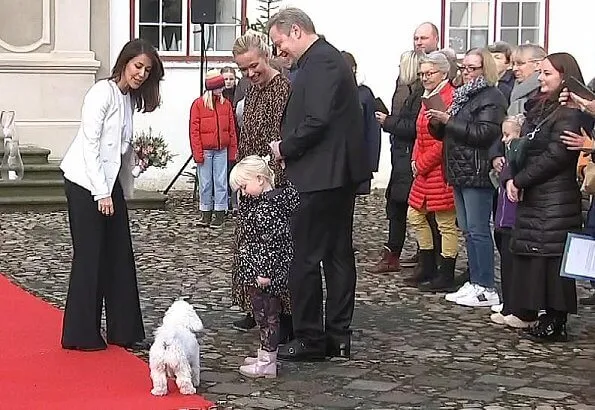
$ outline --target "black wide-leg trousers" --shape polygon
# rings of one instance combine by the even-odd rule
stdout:
[[[73,248],[73,259],[63,323],[62,347],[95,348],[105,347],[105,343],[100,333],[102,309],[105,302],[107,337],[107,342],[125,346],[143,340],[145,336],[140,307],[135,265],[131,240],[127,207],[120,183],[116,182],[111,196],[114,206],[114,216],[104,216],[98,210],[97,203],[93,198],[90,191],[65,179],[65,188],[68,205],[68,211]]]
[[[309,193],[300,193],[300,204],[292,219],[292,234],[295,248],[293,261],[289,275],[289,284],[295,337],[312,345],[322,345],[326,338],[339,338],[349,335],[354,308],[356,280],[356,272],[352,241],[353,218],[355,202],[355,187],[350,187]],[[326,308],[323,321],[323,299],[322,278],[320,266],[322,260],[327,293]]]

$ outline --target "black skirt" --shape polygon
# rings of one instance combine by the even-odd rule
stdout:
[[[512,274],[510,279],[511,283],[511,295],[510,308],[514,311],[530,310],[534,311],[543,310],[554,310],[562,312],[577,313],[577,299],[576,288],[574,279],[560,277],[559,273],[562,260],[562,257],[536,257],[513,255]]]

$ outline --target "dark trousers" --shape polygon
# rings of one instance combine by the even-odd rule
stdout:
[[[502,293],[502,298],[503,308],[501,314],[505,316],[514,312],[510,309],[510,305],[512,294],[512,287],[513,279],[512,281],[513,256],[509,249],[512,232],[510,228],[495,230],[494,233],[495,238],[497,232],[499,240],[501,285]]]
[[[247,291],[250,297],[254,318],[259,328],[261,348],[266,351],[273,352],[277,350],[279,342],[280,324],[281,302],[279,298],[256,287],[249,287]]]
[[[388,242],[384,245],[392,252],[401,253],[405,242],[406,237],[407,219],[408,203],[404,202],[399,202],[387,200],[387,217],[389,220],[389,235]],[[442,244],[441,237],[433,212],[428,212],[426,216],[432,232],[435,254],[440,256]]]
[[[342,337],[350,334],[350,328],[354,307],[356,278],[355,261],[352,244],[352,233],[355,198],[355,187],[350,187],[309,193],[300,193],[300,204],[292,219],[292,234],[294,242],[294,256],[289,275],[289,284],[295,337],[311,344],[321,346],[325,339],[325,331],[327,338]],[[322,278],[320,266],[322,260],[327,293],[325,319],[323,325],[323,301]]]
[[[62,346],[67,347],[98,348],[104,345],[100,332],[103,305],[105,300],[107,336],[108,344],[129,345],[144,339],[145,335],[142,321],[127,209],[121,186],[117,181],[111,194],[115,212],[113,216],[104,216],[98,210],[98,205],[89,191],[65,179],[65,185],[71,234],[73,245],[73,260],[63,321]]]

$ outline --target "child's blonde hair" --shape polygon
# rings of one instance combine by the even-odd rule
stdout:
[[[510,123],[514,125],[519,131],[519,133],[521,129],[525,120],[525,115],[521,113],[522,114],[510,115],[505,117],[502,124],[506,123]]]
[[[252,155],[244,158],[231,169],[229,180],[230,186],[233,191],[237,191],[250,180],[260,176],[266,180],[271,186],[274,186],[274,174],[268,164],[268,159],[256,155]]]

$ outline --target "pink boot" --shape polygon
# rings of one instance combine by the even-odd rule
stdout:
[[[276,378],[277,374],[277,368],[276,364],[277,358],[277,351],[270,352],[260,349],[258,351],[258,357],[255,362],[248,363],[240,367],[240,373],[245,376],[253,378],[258,378],[262,377],[269,378]],[[254,358],[247,358],[245,362],[249,360]]]
[[[249,365],[257,363],[258,359],[261,355],[263,351],[262,349],[258,349],[257,351],[257,355],[258,357],[253,357],[253,356],[245,358],[243,364],[245,365]]]

